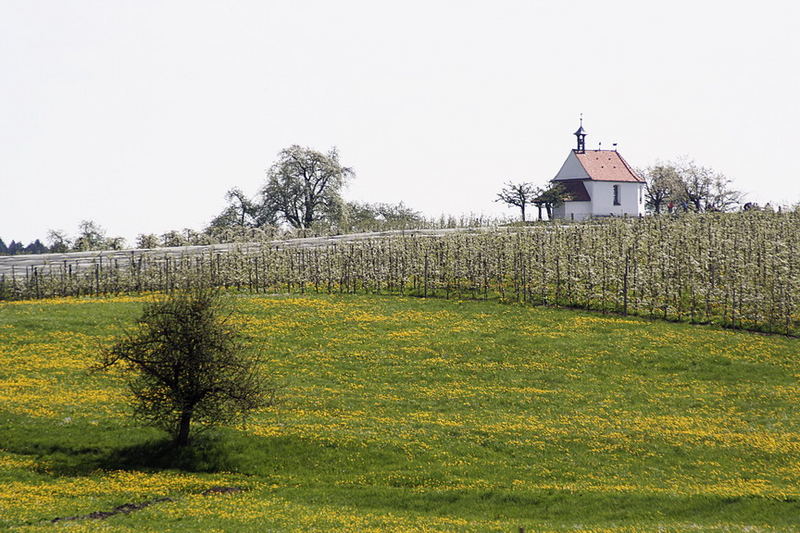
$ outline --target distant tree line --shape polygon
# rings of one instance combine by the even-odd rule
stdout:
[[[79,232],[77,236],[72,238],[65,232],[58,230],[49,230],[46,240],[48,245],[42,243],[39,238],[26,246],[21,242],[12,240],[7,246],[1,237],[0,239],[0,255],[34,254],[53,253],[62,253],[76,251],[89,251],[94,250],[123,249],[126,243],[122,237],[107,237],[105,230],[96,223],[89,220],[84,220],[79,225]]]
[[[172,230],[162,234],[144,233],[137,236],[135,247],[145,249],[191,245],[205,245],[226,242],[247,241],[397,229],[412,229],[435,226],[453,227],[476,222],[483,225],[487,220],[477,217],[464,218],[444,217],[438,220],[425,219],[421,213],[401,203],[366,203],[343,200],[341,193],[348,181],[354,177],[354,171],[340,163],[338,151],[334,148],[324,153],[309,148],[293,145],[281,151],[277,159],[268,169],[265,183],[253,198],[235,186],[226,193],[227,206],[201,231],[190,229]],[[28,245],[14,241],[8,246],[0,239],[0,255],[118,249],[124,248],[126,243],[121,237],[107,237],[105,231],[93,221],[84,221],[80,223],[79,234],[73,238],[63,231],[49,230],[45,244],[39,239]]]
[[[49,248],[38,239],[27,245],[22,242],[20,242],[13,240],[8,244],[5,243],[1,237],[0,240],[0,255],[32,254],[38,254],[50,252]]]

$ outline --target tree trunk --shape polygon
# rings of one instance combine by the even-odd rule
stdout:
[[[310,210],[310,209],[305,212],[303,222],[304,229],[306,229],[311,228],[311,227],[313,223],[313,214],[314,216],[313,210]]]
[[[521,207],[521,210],[522,222],[526,222],[526,214],[525,205],[524,203]]]
[[[538,220],[541,221],[542,221],[542,206],[541,204],[537,204],[538,214]]]
[[[179,423],[177,436],[176,437],[176,445],[179,447],[183,447],[187,445],[189,440],[189,435],[192,412],[192,408],[187,408],[182,411]]]

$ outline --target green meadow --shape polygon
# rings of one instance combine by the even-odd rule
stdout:
[[[519,531],[769,531],[800,531],[800,339],[585,312],[487,302],[370,296],[233,296],[237,311],[233,318],[245,331],[250,347],[264,356],[263,371],[280,384],[282,402],[239,425],[198,433],[190,450],[175,451],[162,433],[131,420],[124,374],[89,372],[98,352],[136,319],[147,296],[0,303],[0,529],[35,531]],[[126,504],[133,505],[107,517],[86,517]]]

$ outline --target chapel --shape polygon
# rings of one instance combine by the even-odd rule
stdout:
[[[582,220],[593,217],[622,216],[640,216],[644,214],[644,190],[645,182],[625,160],[617,150],[615,145],[613,150],[586,150],[586,133],[581,118],[579,128],[574,134],[577,139],[577,147],[571,150],[561,168],[551,182],[562,186],[566,193],[566,201],[552,210],[554,218],[574,220]]]

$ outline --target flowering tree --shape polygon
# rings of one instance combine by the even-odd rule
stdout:
[[[702,166],[691,160],[680,160],[676,162],[660,163],[650,167],[643,172],[647,182],[645,189],[646,206],[655,213],[660,213],[668,203],[672,203],[681,210],[700,212],[721,212],[730,211],[741,205],[744,195],[732,187],[732,181],[723,174],[709,167]]]
[[[308,229],[316,222],[334,217],[341,209],[342,201],[340,193],[349,178],[354,175],[352,168],[341,166],[337,149],[333,148],[325,154],[305,147],[294,145],[281,151],[276,162],[268,169],[268,180],[262,191],[263,201],[262,210],[266,213],[275,215],[295,228]]]
[[[660,214],[667,206],[669,202],[675,200],[681,188],[681,180],[677,168],[672,164],[657,164],[646,169],[640,173],[646,178],[645,193],[645,207],[655,214]]]

